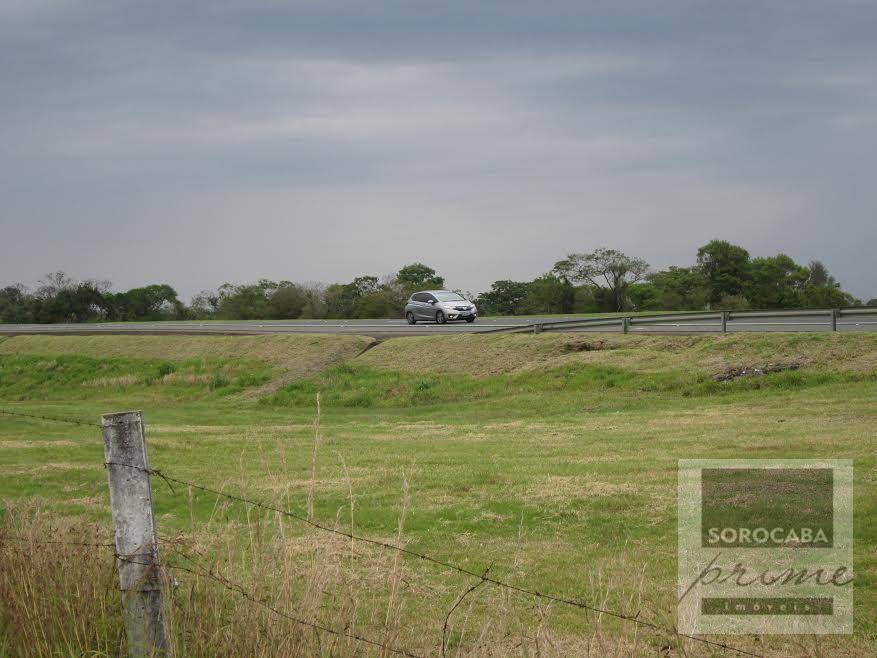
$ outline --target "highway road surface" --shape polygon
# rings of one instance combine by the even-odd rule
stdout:
[[[226,335],[241,334],[245,335],[299,333],[357,334],[382,338],[418,335],[473,333],[495,330],[523,328],[542,323],[579,319],[583,316],[547,316],[525,318],[503,317],[480,318],[474,323],[449,323],[441,325],[421,322],[409,327],[404,320],[320,320],[151,322],[68,324],[0,324],[0,335],[43,334],[77,335],[128,334],[154,335],[159,334]],[[808,315],[786,315],[781,317],[747,317],[729,320],[726,326],[729,332],[747,331],[754,332],[830,331],[830,318]],[[678,318],[660,323],[630,327],[630,333],[684,334],[718,332],[722,328],[717,320],[689,320]],[[837,321],[837,331],[877,331],[877,313],[846,311]],[[572,332],[621,332],[620,326],[597,326],[593,327],[569,327],[562,330]]]

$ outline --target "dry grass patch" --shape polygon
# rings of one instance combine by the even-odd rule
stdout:
[[[63,462],[50,462],[32,466],[24,466],[0,467],[0,471],[5,475],[21,475],[38,473],[43,472],[76,471],[102,470],[102,465],[92,465]]]
[[[66,504],[94,508],[99,506],[102,507],[106,507],[108,503],[106,497],[92,496],[90,497],[72,498],[65,501]]]
[[[28,440],[4,440],[0,441],[0,451],[6,449],[10,450],[21,449],[39,449],[65,447],[75,447],[81,445],[80,442],[62,439],[60,440],[42,440],[38,441]]]
[[[542,502],[557,503],[561,504],[584,499],[602,498],[633,493],[641,493],[641,489],[630,483],[614,483],[589,479],[585,476],[562,476],[548,475],[526,489],[524,495],[524,499]]]
[[[149,423],[149,434],[208,434],[228,432],[232,432],[240,429],[240,426],[228,425],[167,425],[156,423]]]
[[[164,384],[206,385],[212,381],[212,375],[203,373],[201,374],[172,372],[161,377],[160,382]]]
[[[443,424],[430,421],[421,421],[412,423],[382,424],[376,427],[376,431],[368,432],[368,438],[372,440],[391,440],[414,439],[445,438],[461,435],[459,426]]]
[[[123,375],[114,377],[101,377],[89,381],[83,382],[82,386],[89,388],[110,388],[134,386],[142,382],[140,378],[134,375]]]

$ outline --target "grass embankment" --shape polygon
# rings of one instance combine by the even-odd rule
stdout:
[[[675,617],[675,461],[692,457],[818,457],[855,459],[857,634],[852,638],[732,638],[732,642],[767,655],[871,655],[876,647],[877,563],[877,459],[877,336],[858,334],[743,335],[678,337],[543,335],[442,336],[388,340],[362,353],[372,339],[344,336],[200,337],[17,337],[0,341],[0,406],[25,413],[68,416],[96,423],[100,413],[133,407],[145,410],[151,463],[181,478],[276,503],[305,516],[312,497],[314,519],[378,539],[396,541],[450,562],[528,587],[634,613],[672,628]],[[163,548],[167,561],[180,563],[179,546],[254,590],[278,608],[336,628],[355,623],[356,632],[427,655],[440,655],[443,633],[450,653],[653,654],[664,647],[672,654],[711,655],[702,647],[611,620],[482,586],[463,600],[442,632],[448,610],[473,581],[439,568],[306,530],[295,522],[188,491],[153,482],[160,534],[180,540]],[[0,415],[0,497],[5,502],[7,528],[26,536],[35,531],[63,537],[107,538],[108,508],[100,438],[97,429]],[[118,612],[108,564],[87,551],[62,553],[50,547],[16,553],[10,542],[0,577],[1,653],[68,653],[115,646]],[[202,579],[182,572],[172,615],[179,655],[353,653],[356,642],[324,640]],[[68,585],[102,578],[102,591],[82,585],[82,598],[51,594],[53,560],[62,560]],[[798,369],[717,383],[712,376],[734,368],[795,363]],[[323,400],[319,440],[314,442],[315,393]],[[64,612],[65,623],[49,624],[50,613]]]
[[[180,337],[174,336],[22,336],[0,339],[0,356],[39,355],[49,357],[65,357],[73,356],[100,361],[98,368],[109,370],[131,370],[128,377],[114,382],[110,374],[97,377],[89,383],[94,386],[133,385],[145,382],[154,385],[156,376],[164,378],[161,383],[170,384],[179,382],[209,384],[211,388],[225,388],[237,376],[236,385],[241,388],[253,385],[252,378],[279,386],[288,381],[309,377],[334,364],[354,358],[374,343],[374,339],[362,336],[302,335]],[[162,373],[149,372],[152,366],[158,368]],[[63,389],[66,382],[53,380]],[[188,382],[193,377],[198,381]]]

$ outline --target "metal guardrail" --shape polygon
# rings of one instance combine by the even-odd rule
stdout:
[[[877,314],[877,308],[869,307],[839,309],[807,309],[703,312],[699,311],[633,316],[619,316],[611,318],[600,317],[530,323],[511,327],[505,327],[483,331],[478,333],[538,333],[579,328],[587,328],[605,326],[619,326],[623,333],[628,333],[632,326],[669,324],[680,321],[714,321],[718,332],[727,333],[729,322],[735,320],[767,318],[802,317],[825,318],[824,324],[829,331],[837,331],[837,320],[843,316]],[[816,321],[799,323],[808,326],[824,323]]]

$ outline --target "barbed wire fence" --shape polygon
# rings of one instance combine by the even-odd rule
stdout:
[[[130,463],[104,461],[104,468],[112,466],[133,470],[157,478],[165,483],[173,495],[178,495],[174,485],[192,489],[247,506],[279,514],[316,530],[410,557],[477,580],[454,602],[454,608],[469,594],[479,587],[486,584],[514,593],[588,612],[603,615],[627,622],[664,636],[676,637],[735,655],[759,657],[763,654],[715,640],[681,632],[677,628],[663,625],[641,617],[639,612],[631,614],[589,603],[585,601],[519,585],[490,575],[492,565],[480,572],[409,548],[326,525],[306,516],[258,499],[224,491],[175,476],[163,469],[145,467]],[[206,567],[180,548],[178,539],[158,538],[161,543],[171,548],[175,555],[187,562],[188,566],[176,563],[161,564],[159,568],[182,572],[205,578],[277,616],[318,631],[353,640],[396,655],[420,658],[420,654],[354,633],[348,629],[335,629],[325,625],[303,619],[263,600],[253,591],[217,572],[213,566]],[[113,549],[113,556],[120,563],[127,563],[151,568],[157,566],[152,554],[119,554],[114,543],[86,542],[55,540],[34,540],[28,537],[0,534],[0,541],[20,541],[40,545],[66,545],[95,549]],[[101,424],[80,419],[36,414],[0,409],[0,414],[17,417],[103,429]],[[441,647],[444,653],[447,624],[446,618]],[[135,561],[137,557],[147,558],[145,562]]]
[[[217,572],[213,567],[206,567],[190,555],[186,554],[178,548],[173,548],[173,542],[166,543],[177,554],[193,564],[189,566],[173,563],[162,563],[159,569],[182,572],[207,579],[278,616],[309,628],[341,637],[345,637],[399,655],[415,658],[421,658],[419,654],[370,639],[347,629],[339,630],[300,618],[265,601],[254,592],[247,589],[242,585]],[[115,544],[111,543],[51,540],[38,540],[34,538],[0,533],[0,545],[6,541],[18,542],[31,546],[69,546],[79,548],[104,549],[114,549],[111,554],[114,559],[120,562],[147,567],[155,566],[154,562],[149,561],[150,554],[120,554],[115,551]]]

